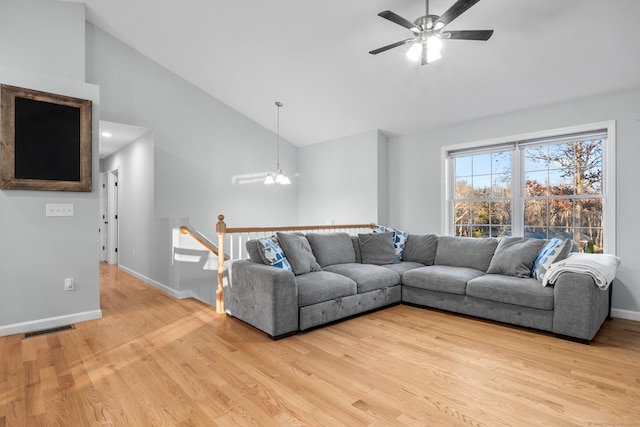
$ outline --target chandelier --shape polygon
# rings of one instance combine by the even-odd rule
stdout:
[[[280,102],[276,101],[275,104],[277,108],[277,163],[275,171],[271,171],[266,175],[264,183],[268,185],[273,184],[280,184],[287,185],[292,183],[286,173],[280,169],[279,157],[280,151],[280,108],[284,105]]]

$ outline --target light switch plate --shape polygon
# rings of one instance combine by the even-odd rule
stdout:
[[[74,204],[46,204],[46,216],[74,216]]]

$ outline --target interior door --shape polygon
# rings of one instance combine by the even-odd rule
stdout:
[[[108,232],[107,259],[109,264],[118,264],[118,184],[118,170],[108,172],[108,182],[107,186],[108,190]]]
[[[100,262],[107,262],[108,232],[109,234],[108,212],[108,208],[107,173],[99,173],[99,197],[100,203],[99,234],[100,256]]]

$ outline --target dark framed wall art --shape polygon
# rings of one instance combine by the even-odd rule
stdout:
[[[0,84],[0,189],[64,191],[90,192],[92,187],[92,101]]]

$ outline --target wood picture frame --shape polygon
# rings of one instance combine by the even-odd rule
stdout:
[[[2,84],[0,84],[0,189],[60,191],[90,192],[92,188],[92,101]]]

